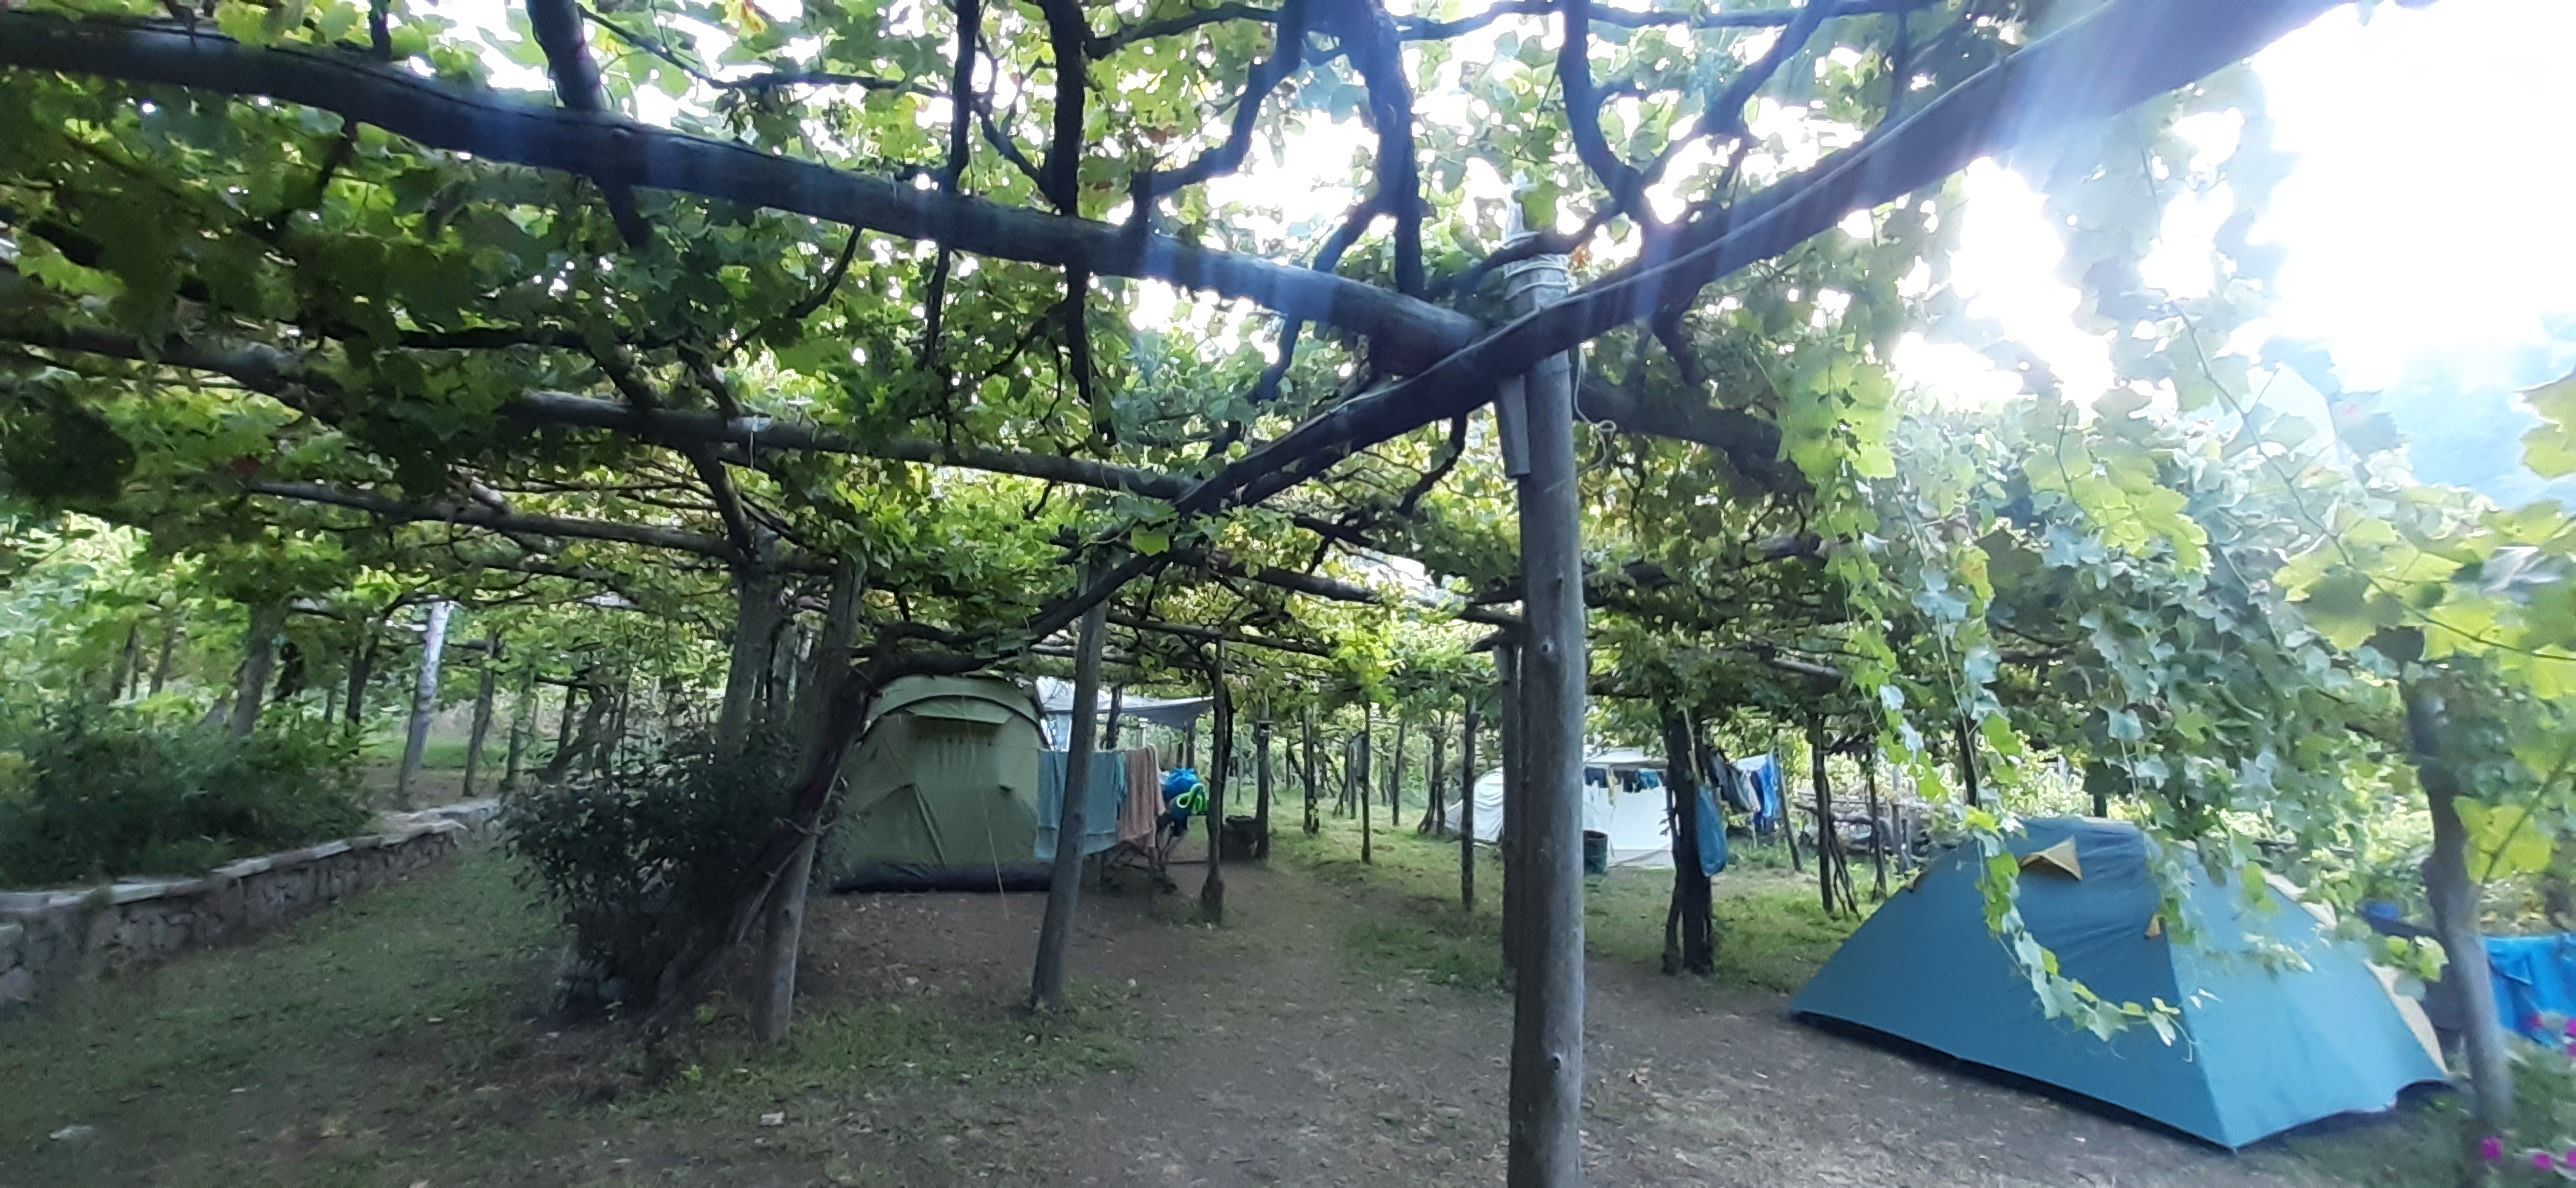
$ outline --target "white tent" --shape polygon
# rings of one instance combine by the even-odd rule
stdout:
[[[1663,759],[1634,748],[1613,748],[1594,751],[1585,756],[1584,830],[1608,835],[1611,866],[1669,870],[1673,865],[1666,790],[1662,787]],[[1486,773],[1474,784],[1476,841],[1491,844],[1499,839],[1504,818],[1502,772],[1498,769]],[[1445,807],[1448,834],[1455,836],[1460,818],[1454,796]],[[1651,786],[1641,786],[1640,776],[1651,777]]]

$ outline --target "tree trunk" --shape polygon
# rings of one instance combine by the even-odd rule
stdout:
[[[1387,763],[1386,788],[1391,828],[1400,828],[1401,793],[1410,724],[1410,715],[1400,712],[1397,716],[1397,727],[1392,752]]]
[[[1356,790],[1357,807],[1362,829],[1362,860],[1364,864],[1373,864],[1373,848],[1371,810],[1373,794],[1369,781],[1374,705],[1364,707],[1362,727],[1354,754],[1354,771],[1351,783]]]
[[[1975,747],[1966,717],[1959,715],[1954,717],[1954,735],[1956,747],[1956,759],[1960,773],[1966,806],[1978,807],[1981,797]]]
[[[1663,967],[1667,975],[1686,971],[1703,976],[1714,975],[1715,937],[1711,883],[1704,869],[1705,856],[1700,845],[1700,799],[1689,725],[1679,712],[1667,706],[1662,711],[1662,732],[1667,762],[1666,783],[1674,802],[1673,846],[1675,877],[1668,918]]]
[[[339,707],[342,689],[341,684],[333,683],[326,688],[326,697],[321,720],[326,725],[335,721],[339,715]]]
[[[107,697],[112,702],[125,700],[131,682],[139,675],[140,625],[131,623],[109,674]]]
[[[577,717],[575,703],[582,691],[576,683],[568,681],[565,686],[563,698],[559,708],[554,749],[545,768],[541,772],[541,780],[547,782],[558,779],[568,771],[573,761],[572,745]]]
[[[1526,774],[1523,767],[1521,719],[1523,712],[1520,690],[1517,645],[1498,644],[1494,652],[1500,703],[1499,727],[1500,765],[1503,775],[1502,817],[1497,826],[1503,880],[1501,930],[1502,969],[1506,981],[1516,983],[1519,967],[1519,931],[1526,918],[1519,897],[1527,882],[1516,875],[1525,865],[1517,852],[1524,831],[1520,814],[1526,810]]]
[[[1303,759],[1304,815],[1302,823],[1304,831],[1309,837],[1320,833],[1320,818],[1318,809],[1319,771],[1317,710],[1310,704],[1306,709],[1303,720]]]
[[[760,994],[752,1022],[756,1039],[768,1044],[785,1038],[792,1026],[803,927],[820,829],[808,829],[778,881],[770,890],[764,925]],[[816,766],[821,750],[829,746],[826,698],[838,675],[848,668],[863,590],[858,567],[846,559],[835,569],[823,630],[811,657],[811,673],[798,687],[788,725],[798,735],[806,766]]]
[[[594,773],[605,775],[612,771],[628,738],[635,677],[631,664],[618,670],[615,686],[607,694],[608,711],[605,730],[595,739],[588,753]]]
[[[1878,777],[1880,754],[1873,744],[1865,755],[1864,766],[1871,830],[1876,899],[1883,901],[1888,897],[1888,877],[1887,854],[1890,835],[1895,832],[1882,814]]]
[[[462,797],[469,799],[473,797],[478,773],[493,714],[501,650],[501,636],[496,630],[487,633],[485,650],[479,674],[476,698],[470,723],[468,747],[462,781]]]
[[[1803,874],[1805,869],[1794,825],[1795,800],[1793,786],[1788,781],[1784,764],[1776,762],[1782,753],[1775,736],[1773,743],[1774,774],[1780,788],[1780,829],[1789,849],[1793,872]]]
[[[1828,751],[1825,723],[1822,715],[1810,715],[1809,736],[1818,833],[1815,853],[1821,900],[1826,916],[1834,916],[1839,908],[1856,912],[1858,904],[1849,877],[1847,856],[1841,843],[1833,815],[1827,768]]]
[[[1100,748],[1105,751],[1116,751],[1120,744],[1120,717],[1123,706],[1123,686],[1112,688],[1108,712],[1102,723]]]
[[[603,682],[585,686],[580,692],[586,697],[578,728],[550,761],[541,778],[549,782],[561,779],[586,757],[591,755],[602,746],[607,714],[614,694]],[[566,721],[571,721],[570,700],[574,692],[567,691]]]
[[[777,574],[765,565],[753,564],[737,570],[734,581],[737,604],[726,679],[713,740],[719,755],[738,754],[750,739],[754,722],[755,703],[768,669],[768,650],[781,614]]]
[[[398,773],[395,799],[398,806],[407,810],[413,806],[412,788],[420,770],[431,720],[436,708],[445,638],[455,604],[439,598],[426,607],[421,657],[407,729],[405,745]]]
[[[1065,793],[1060,803],[1048,896],[1037,948],[1031,995],[1032,1010],[1053,1011],[1061,1005],[1063,982],[1063,956],[1079,894],[1083,831],[1086,827],[1085,803],[1095,760],[1095,717],[1100,685],[1106,602],[1093,605],[1080,620]]]
[[[2464,1047],[2468,1058],[2474,1114],[2490,1133],[2511,1125],[2514,1110],[2512,1070],[2478,915],[2478,896],[2467,863],[2468,837],[2455,805],[2464,790],[2458,773],[2445,756],[2444,737],[2449,725],[2442,695],[2424,685],[2419,675],[2400,681],[2414,763],[2430,812],[2434,840],[2422,869],[2436,936],[2448,959],[2443,978],[2460,993]]]
[[[1460,751],[1459,852],[1459,879],[1462,911],[1471,918],[1476,908],[1475,815],[1475,790],[1476,780],[1475,747],[1479,725],[1477,697],[1472,693],[1467,697],[1463,710],[1463,727]]]
[[[157,657],[148,688],[148,696],[162,693],[172,673],[176,647],[180,634],[179,624],[174,613],[162,631]]]
[[[1511,1188],[1555,1188],[1580,1184],[1585,984],[1582,854],[1582,771],[1587,685],[1579,484],[1575,461],[1572,355],[1544,358],[1525,376],[1527,467],[1517,487],[1524,598],[1523,745],[1529,803],[1517,822],[1527,835],[1520,854],[1526,864],[1509,877],[1529,884],[1521,903],[1527,948],[1516,982],[1509,1102],[1508,1182]],[[1506,277],[1506,287],[1548,287],[1547,272]],[[1549,269],[1545,262],[1531,260],[1521,269]]]
[[[234,738],[248,738],[257,727],[277,650],[277,637],[282,632],[287,612],[286,602],[276,601],[253,607],[245,643],[245,658],[238,672],[229,714],[229,730]]]
[[[380,621],[373,616],[363,616],[360,622],[361,636],[352,657],[343,709],[347,729],[353,734],[363,730],[366,689],[371,681],[379,644]]]
[[[535,707],[535,668],[531,666],[523,670],[519,684],[513,699],[504,775],[499,790],[504,795],[518,792],[523,777],[526,748],[532,732]]]
[[[1232,771],[1234,709],[1231,694],[1224,675],[1221,651],[1210,680],[1214,696],[1210,739],[1212,777],[1208,779],[1208,864],[1200,898],[1201,921],[1211,924],[1223,923],[1225,906],[1224,899],[1222,828]]]
[[[1254,756],[1257,793],[1255,859],[1266,861],[1269,851],[1271,810],[1273,795],[1271,749],[1273,724],[1264,705],[1264,717],[1256,722],[1254,730]]]
[[[1428,757],[1425,782],[1426,791],[1424,815],[1416,829],[1419,834],[1436,837],[1445,823],[1445,805],[1441,782],[1441,773],[1445,763],[1446,740],[1445,721],[1436,720],[1430,732],[1430,752]]]

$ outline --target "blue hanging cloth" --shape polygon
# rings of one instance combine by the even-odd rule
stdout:
[[[1704,874],[1712,878],[1725,869],[1729,860],[1728,843],[1723,818],[1717,804],[1707,789],[1703,788],[1698,791],[1698,814],[1699,854]]]

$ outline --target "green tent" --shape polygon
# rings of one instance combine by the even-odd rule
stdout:
[[[840,815],[822,850],[823,876],[839,891],[1042,889],[1048,872],[1035,860],[1042,739],[1037,707],[1030,694],[1010,681],[988,677],[910,677],[893,682],[880,694],[846,772]]]

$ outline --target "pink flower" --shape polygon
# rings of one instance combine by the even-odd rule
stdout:
[[[2546,1022],[2539,1013],[2535,1012],[2525,1017],[2525,1030],[2531,1032],[2540,1032],[2545,1030]]]
[[[2555,1160],[2545,1151],[2532,1151],[2531,1156],[2532,1163],[2535,1169],[2544,1172],[2552,1170]]]
[[[2570,1169],[2576,1169],[2576,1147],[2570,1147],[2559,1159],[2561,1166]]]
[[[2490,1136],[2482,1140],[2479,1148],[2480,1156],[2485,1162],[2496,1163],[2501,1161],[2503,1154],[2503,1147],[2500,1137]]]
[[[2563,1034],[2572,1040],[2576,1040],[2576,1017],[2571,1017],[2563,1029]]]

